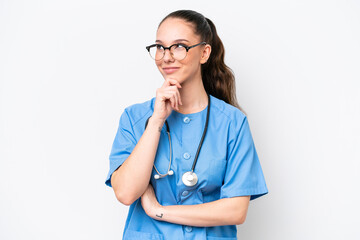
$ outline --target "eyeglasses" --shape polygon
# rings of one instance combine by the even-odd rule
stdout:
[[[187,46],[183,44],[179,43],[174,44],[168,47],[165,47],[159,44],[154,44],[147,46],[146,47],[147,50],[152,58],[157,61],[162,59],[164,57],[166,48],[167,50],[168,48],[170,52],[172,57],[177,60],[182,60],[187,56],[187,52],[192,48],[203,44],[206,44],[206,42],[202,42],[191,46]]]

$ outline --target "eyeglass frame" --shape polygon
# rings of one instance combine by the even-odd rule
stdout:
[[[184,58],[180,60],[182,60],[185,59],[189,50],[194,47],[204,44],[208,44],[205,42],[201,42],[199,43],[191,46],[187,46],[181,43],[177,43],[173,44],[168,47],[166,47],[160,44],[154,44],[147,46],[146,47],[147,51],[148,51],[150,56],[155,60],[158,61],[163,59],[164,58],[166,49],[168,49],[170,53],[172,53],[170,49],[172,49],[170,48],[176,45],[180,45],[183,46],[186,50],[186,54]],[[162,46],[164,50],[162,58],[161,58],[157,60],[151,56],[150,52],[150,48],[155,46],[159,46],[158,45]],[[171,55],[172,57],[172,54]]]

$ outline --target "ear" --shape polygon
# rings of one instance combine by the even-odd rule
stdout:
[[[201,65],[202,64],[206,63],[210,56],[211,52],[211,45],[207,44],[206,44],[202,52],[202,56],[200,60]]]

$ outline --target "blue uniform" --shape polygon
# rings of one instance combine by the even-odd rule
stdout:
[[[167,119],[170,129],[173,159],[171,167],[175,174],[157,180],[153,177],[156,173],[154,169],[150,180],[160,205],[191,205],[209,202],[224,198],[250,195],[253,200],[268,193],[263,173],[254,144],[246,116],[237,108],[215,97],[210,94],[210,111],[208,129],[202,145],[194,171],[198,177],[198,183],[192,187],[185,186],[182,181],[182,175],[191,169],[198,145],[200,141],[206,120],[207,108],[199,112],[188,114],[183,114],[173,110]],[[235,225],[207,227],[197,227],[180,225],[153,219],[145,214],[139,197],[130,207],[124,230],[123,239],[128,240],[132,239],[155,240],[169,239],[174,240],[186,239],[231,240],[237,239],[237,230]],[[126,108],[120,117],[119,126],[112,147],[110,155],[110,167],[105,184],[111,187],[110,179],[112,174],[129,156],[144,132],[146,120],[153,114],[155,97],[145,102],[134,104]],[[164,123],[161,133],[155,160],[155,165],[160,173],[167,173],[169,161],[169,141]]]

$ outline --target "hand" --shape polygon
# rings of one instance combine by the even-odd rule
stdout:
[[[165,121],[170,114],[173,109],[175,109],[179,111],[179,104],[182,105],[181,97],[178,88],[181,88],[181,86],[176,79],[167,78],[164,82],[162,86],[163,87],[158,88],[156,92],[156,97],[153,116],[163,121]]]
[[[160,205],[156,198],[156,196],[153,188],[151,184],[149,184],[147,188],[141,197],[141,203],[143,208],[147,215],[157,220],[161,220],[163,216],[162,205]]]

